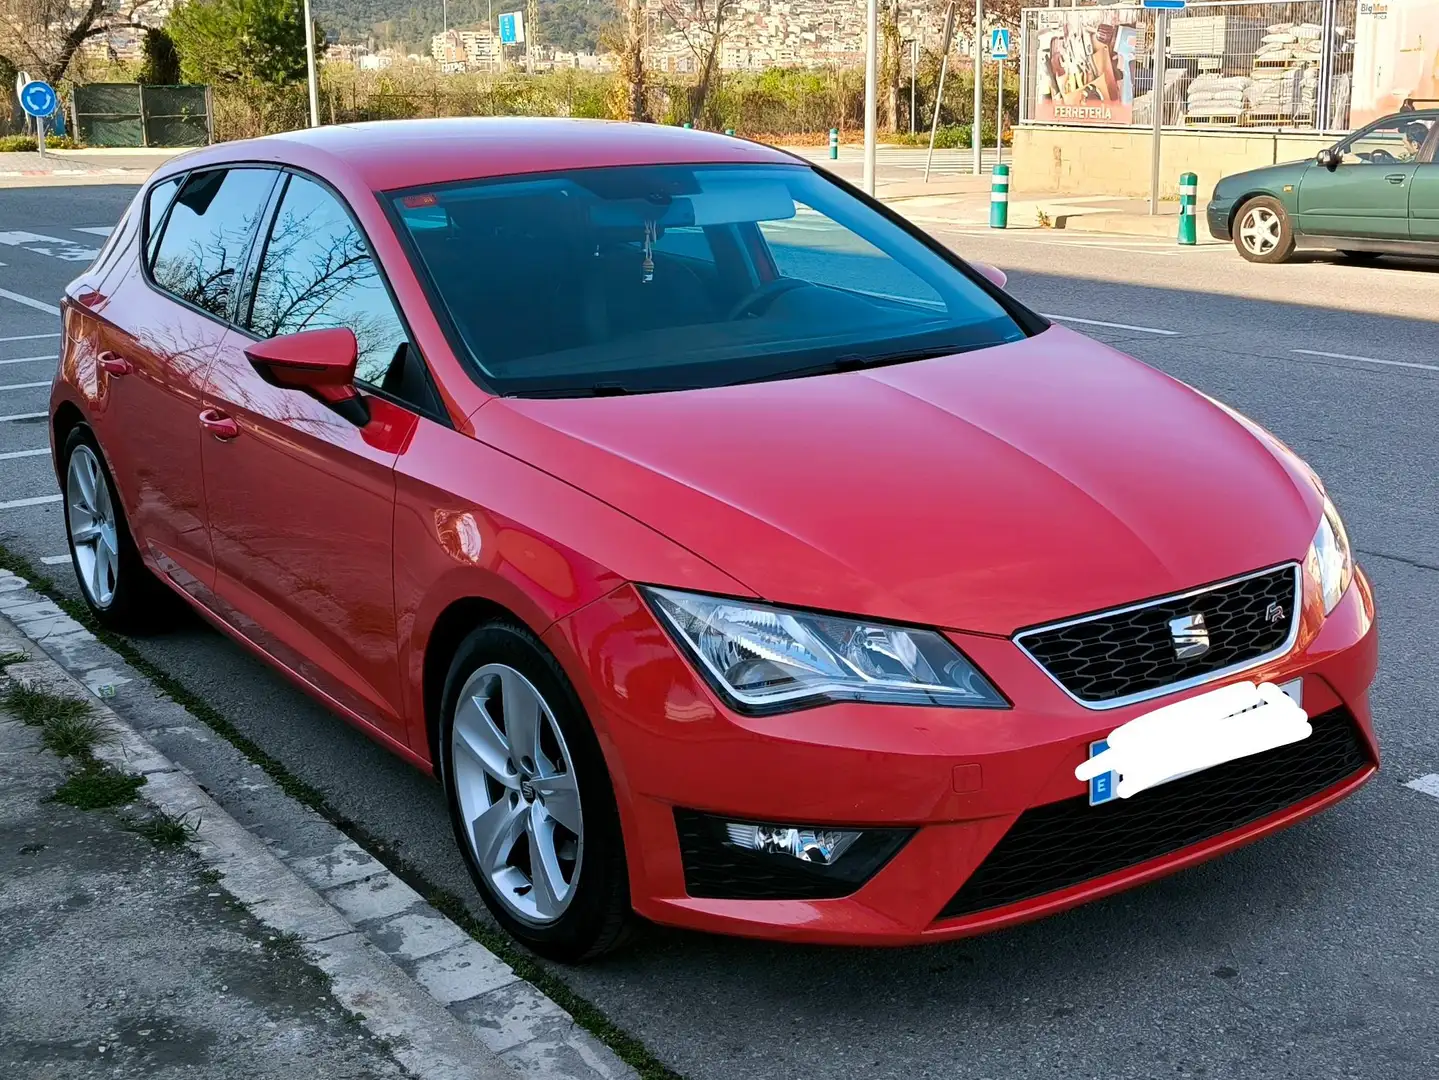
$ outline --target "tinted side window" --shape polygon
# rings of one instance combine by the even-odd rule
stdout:
[[[333,194],[305,177],[291,176],[269,238],[255,288],[250,324],[253,333],[266,338],[308,330],[348,327],[354,331],[359,348],[356,378],[381,387],[407,336],[365,241]]]
[[[147,261],[152,264],[165,212],[177,193],[183,177],[176,177],[156,185],[146,196],[146,210],[144,220],[145,235],[144,240]]]
[[[162,288],[220,318],[228,318],[233,290],[237,287],[246,251],[266,204],[276,176],[272,170],[239,168],[213,171],[191,176],[180,190],[160,238],[151,269],[156,283]]]

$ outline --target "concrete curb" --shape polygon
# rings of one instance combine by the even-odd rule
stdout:
[[[395,1057],[421,1080],[620,1080],[637,1074],[553,1002],[332,825],[277,790],[268,802],[299,818],[307,835],[318,836],[322,853],[299,857],[280,851],[240,824],[188,773],[103,702],[115,698],[117,687],[142,678],[52,601],[32,590],[23,578],[0,569],[0,654],[18,650],[39,658],[5,667],[15,680],[66,696],[88,698],[117,732],[116,742],[96,755],[122,769],[148,778],[139,794],[156,807],[197,826],[194,850],[223,876],[223,885],[262,922],[279,932],[299,935],[315,965],[331,976],[335,999],[364,1018],[366,1029],[392,1043]],[[167,733],[192,725],[194,738],[213,739],[201,722],[172,703]]]

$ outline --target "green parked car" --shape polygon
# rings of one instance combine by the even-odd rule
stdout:
[[[1214,238],[1233,241],[1240,254],[1250,262],[1277,263],[1285,261],[1296,248],[1334,249],[1355,260],[1371,260],[1383,254],[1439,255],[1439,110],[1405,111],[1384,118],[1317,153],[1316,158],[1257,169],[1225,177],[1216,186],[1206,212],[1210,231]]]

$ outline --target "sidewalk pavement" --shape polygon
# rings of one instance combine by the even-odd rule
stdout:
[[[186,1076],[230,1080],[281,1078],[403,1078],[406,1074],[389,1050],[333,999],[329,981],[290,939],[270,933],[219,884],[183,842],[161,846],[140,832],[162,821],[136,801],[112,810],[82,810],[51,800],[72,770],[40,746],[39,732],[0,705],[0,931],[0,1002],[0,1075],[35,1080],[68,1080],[100,1076],[160,1078]]]
[[[72,150],[47,149],[43,156],[36,150],[0,153],[0,187],[18,187],[57,184],[140,184],[155,168],[189,148],[95,148]]]

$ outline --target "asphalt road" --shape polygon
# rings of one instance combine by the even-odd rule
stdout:
[[[777,1080],[781,1078],[1324,1077],[1433,1080],[1439,1062],[1439,799],[1405,785],[1439,770],[1439,734],[1433,688],[1439,681],[1439,530],[1436,526],[1439,395],[1439,270],[1417,264],[1374,270],[1313,260],[1287,267],[1249,267],[1228,249],[1181,250],[1145,240],[940,230],[962,252],[1009,269],[1013,291],[1035,306],[1243,409],[1305,455],[1327,480],[1380,596],[1383,662],[1373,699],[1385,760],[1381,775],[1354,798],[1319,818],[1180,876],[1029,926],[957,944],[891,951],[795,948],[651,929],[626,953],[599,966],[560,972],[570,986],[691,1080]],[[137,643],[146,655],[228,716],[242,731],[441,885],[464,894],[470,887],[452,843],[438,789],[203,626]],[[54,495],[43,414],[58,341],[55,316],[15,300],[16,295],[51,304],[77,265],[58,256],[100,241],[82,229],[113,223],[131,189],[91,187],[0,191],[0,541],[32,560],[66,560],[59,503],[13,504]],[[73,591],[68,565],[55,565],[55,577]]]

